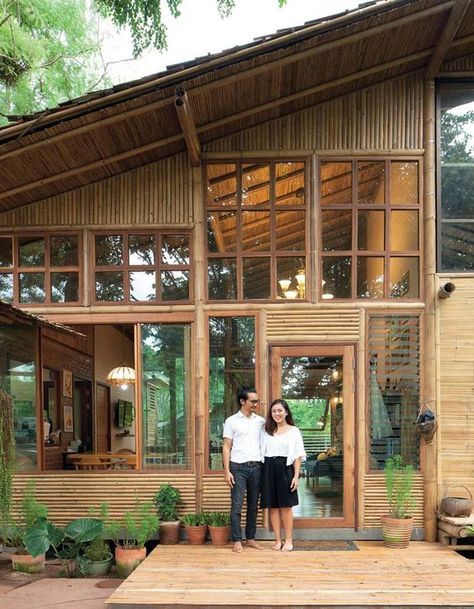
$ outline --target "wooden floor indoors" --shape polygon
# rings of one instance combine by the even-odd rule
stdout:
[[[396,550],[385,548],[381,542],[356,542],[360,551],[296,551],[285,553],[272,551],[270,542],[264,542],[265,550],[261,551],[247,548],[240,554],[235,554],[227,547],[177,545],[173,546],[158,546],[139,567],[108,599],[111,609],[159,607],[165,609],[176,607],[205,608],[242,607],[260,609],[348,607],[415,607],[419,608],[438,607],[474,608],[474,562],[439,544],[412,541],[408,549]]]

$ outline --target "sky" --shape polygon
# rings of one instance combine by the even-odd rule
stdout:
[[[236,7],[230,17],[223,19],[218,14],[216,0],[183,0],[180,17],[175,19],[164,9],[164,21],[168,28],[168,50],[164,52],[150,51],[137,60],[131,61],[132,55],[130,38],[126,31],[117,32],[109,23],[102,26],[103,50],[104,59],[109,65],[109,75],[114,84],[135,79],[165,70],[167,66],[251,42],[254,38],[274,33],[279,29],[301,25],[307,21],[355,8],[363,1],[361,0],[288,0],[284,8],[278,8],[278,0],[236,0]]]

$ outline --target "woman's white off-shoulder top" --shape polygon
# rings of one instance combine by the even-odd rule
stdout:
[[[287,465],[293,464],[296,459],[300,458],[304,461],[306,457],[302,435],[300,431],[297,427],[292,426],[289,431],[283,434],[271,435],[267,434],[263,429],[262,436],[262,450],[264,457],[269,457],[282,456],[287,457]]]

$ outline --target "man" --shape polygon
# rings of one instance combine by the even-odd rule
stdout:
[[[263,457],[261,449],[261,435],[265,419],[255,414],[259,401],[255,388],[244,387],[238,392],[237,399],[240,409],[237,413],[227,418],[224,425],[223,436],[223,448],[222,452],[225,480],[231,490],[231,534],[234,552],[242,552],[241,514],[244,496],[246,495],[247,503],[246,526],[246,546],[258,549],[264,549],[255,540],[258,502],[261,486],[261,476],[263,461]]]

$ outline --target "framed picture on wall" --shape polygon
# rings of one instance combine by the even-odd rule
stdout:
[[[71,434],[74,430],[73,419],[73,407],[71,406],[67,406],[67,405],[63,407],[64,425],[64,432],[71,432]]]
[[[63,389],[62,393],[64,397],[67,397],[72,398],[73,393],[72,378],[72,372],[67,370],[63,370],[63,385],[62,389]]]

